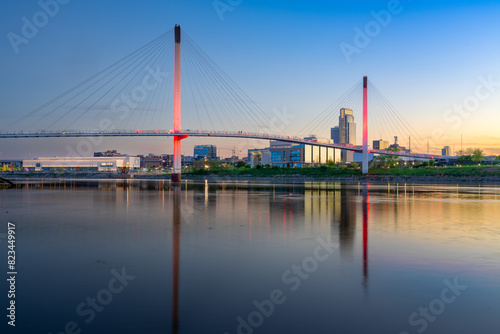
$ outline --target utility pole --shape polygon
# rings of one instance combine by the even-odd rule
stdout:
[[[231,159],[233,168],[234,170],[234,158],[236,150],[235,151],[235,146],[234,146],[232,151],[232,155]]]

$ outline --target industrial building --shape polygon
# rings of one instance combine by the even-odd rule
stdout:
[[[11,170],[18,169],[22,168],[22,160],[0,160],[0,171],[3,170]]]
[[[120,154],[122,153],[117,152],[117,150],[106,150],[108,151],[100,152],[94,152],[94,157],[112,156],[127,156],[124,154]]]
[[[139,155],[140,161],[140,167],[143,168],[155,168],[153,169],[160,168],[173,168],[172,155],[156,155],[150,154],[147,156]]]
[[[27,160],[23,160],[23,166],[24,170],[42,171],[60,170],[83,171],[116,171],[124,168],[131,169],[136,169],[140,168],[140,157],[130,156],[108,156],[104,157],[43,157]]]
[[[398,140],[398,136],[394,136],[394,144],[392,144],[387,148],[390,149],[396,150],[402,152],[406,152],[410,153],[412,151],[408,148],[407,150],[407,148],[400,145],[399,146]]]
[[[195,158],[203,158],[216,159],[217,157],[217,149],[215,145],[195,145],[194,148],[194,154]]]

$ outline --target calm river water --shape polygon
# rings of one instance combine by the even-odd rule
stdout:
[[[2,332],[31,333],[330,333],[499,333],[500,326],[500,186],[480,186],[385,184],[351,184],[316,182],[288,184],[257,182],[183,182],[180,188],[171,188],[168,181],[79,181],[32,182],[0,191],[0,244],[2,263],[7,264],[7,223],[16,225],[16,328],[7,325],[8,283],[2,279]]]

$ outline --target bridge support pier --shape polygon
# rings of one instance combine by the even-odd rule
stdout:
[[[173,171],[171,175],[171,181],[175,183],[177,183],[181,181],[182,160],[181,151],[181,140],[178,135],[174,137],[174,141],[173,166]]]
[[[368,117],[367,88],[367,76],[364,76],[363,79],[363,140],[362,163],[362,174],[368,174]]]

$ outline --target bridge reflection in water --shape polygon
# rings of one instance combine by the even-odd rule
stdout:
[[[179,291],[180,269],[180,245],[181,223],[180,196],[181,196],[179,188],[175,186],[173,197],[173,217],[172,221],[173,227],[172,248],[173,248],[172,252],[173,256],[172,261],[173,265],[172,270],[173,275],[172,284],[172,333],[178,333],[179,323]]]
[[[180,321],[179,299],[181,252],[181,231],[183,224],[199,224],[209,221],[208,216],[217,216],[217,211],[225,211],[228,206],[233,211],[237,209],[247,213],[248,239],[250,243],[256,238],[256,242],[269,241],[278,237],[284,243],[293,244],[294,228],[314,230],[321,226],[325,220],[330,222],[331,240],[338,240],[342,256],[352,257],[357,227],[357,206],[362,205],[362,260],[363,286],[368,289],[368,229],[370,205],[368,184],[358,185],[358,192],[344,184],[336,183],[306,183],[303,187],[299,185],[268,185],[253,187],[245,182],[241,183],[222,182],[217,184],[209,184],[206,180],[204,184],[192,184],[185,182],[181,185],[168,185],[162,182],[145,185],[150,190],[157,187],[168,187],[172,203],[172,333],[178,333]],[[252,201],[252,193],[243,200],[236,195],[240,190],[266,191],[270,194],[272,186],[272,201],[265,205],[261,202]],[[303,205],[297,205],[296,200],[304,197]],[[228,192],[233,195],[224,196]],[[294,221],[294,216],[299,218]]]
[[[481,316],[474,318],[474,326],[490,327],[495,333],[494,315],[491,305],[498,299],[498,250],[500,226],[492,217],[500,217],[500,188],[492,186],[373,184],[310,182],[295,183],[187,181],[175,189],[168,180],[79,180],[57,181],[53,180],[18,184],[14,188],[0,192],[0,203],[4,209],[0,213],[5,219],[23,222],[25,277],[38,277],[24,284],[36,294],[19,294],[19,302],[32,314],[41,314],[25,333],[56,326],[51,319],[58,318],[61,325],[72,315],[81,298],[101,289],[112,269],[119,268],[136,277],[127,288],[88,328],[91,332],[235,333],[238,316],[246,317],[253,309],[253,300],[264,301],[274,289],[281,289],[288,298],[258,331],[264,333],[289,332],[399,332],[408,327],[408,316],[419,306],[436,297],[436,287],[460,274],[458,282],[472,286],[476,292],[456,302],[465,304],[462,311],[449,307],[450,319],[444,317],[432,324],[440,333],[444,327],[456,333],[469,333],[470,308],[479,308]],[[318,238],[338,246],[302,283],[295,293],[283,279],[283,273],[309,259],[318,245]],[[47,301],[48,307],[39,309],[39,300]],[[65,268],[65,275],[59,275],[58,268]],[[59,288],[63,293],[53,294]]]
[[[118,220],[124,220],[127,216],[144,215],[136,210],[153,211],[153,216],[160,215],[171,229],[171,236],[168,241],[172,254],[171,278],[173,282],[169,288],[171,296],[170,325],[172,333],[181,332],[182,321],[181,292],[183,279],[182,272],[182,250],[189,251],[189,246],[182,246],[183,235],[196,238],[197,242],[203,241],[214,242],[226,241],[235,247],[242,244],[252,245],[253,249],[263,245],[280,245],[283,249],[292,251],[297,248],[302,240],[321,237],[339,245],[339,256],[350,261],[359,261],[360,269],[360,284],[368,288],[369,271],[368,256],[368,230],[370,207],[370,193],[368,185],[319,182],[308,182],[293,184],[283,184],[240,182],[193,182],[185,181],[174,187],[169,181],[159,180],[153,181],[131,180],[117,181],[88,181],[74,180],[62,182],[45,182],[29,184],[18,184],[17,187],[28,191],[37,189],[78,191],[83,188],[99,190],[93,193],[95,203],[105,203],[110,211],[115,206]],[[356,241],[362,231],[362,249],[356,249]],[[388,195],[397,191],[389,189]],[[283,262],[290,263],[287,257]],[[358,259],[359,254],[362,254],[362,259]],[[236,253],[242,250],[234,249]]]

